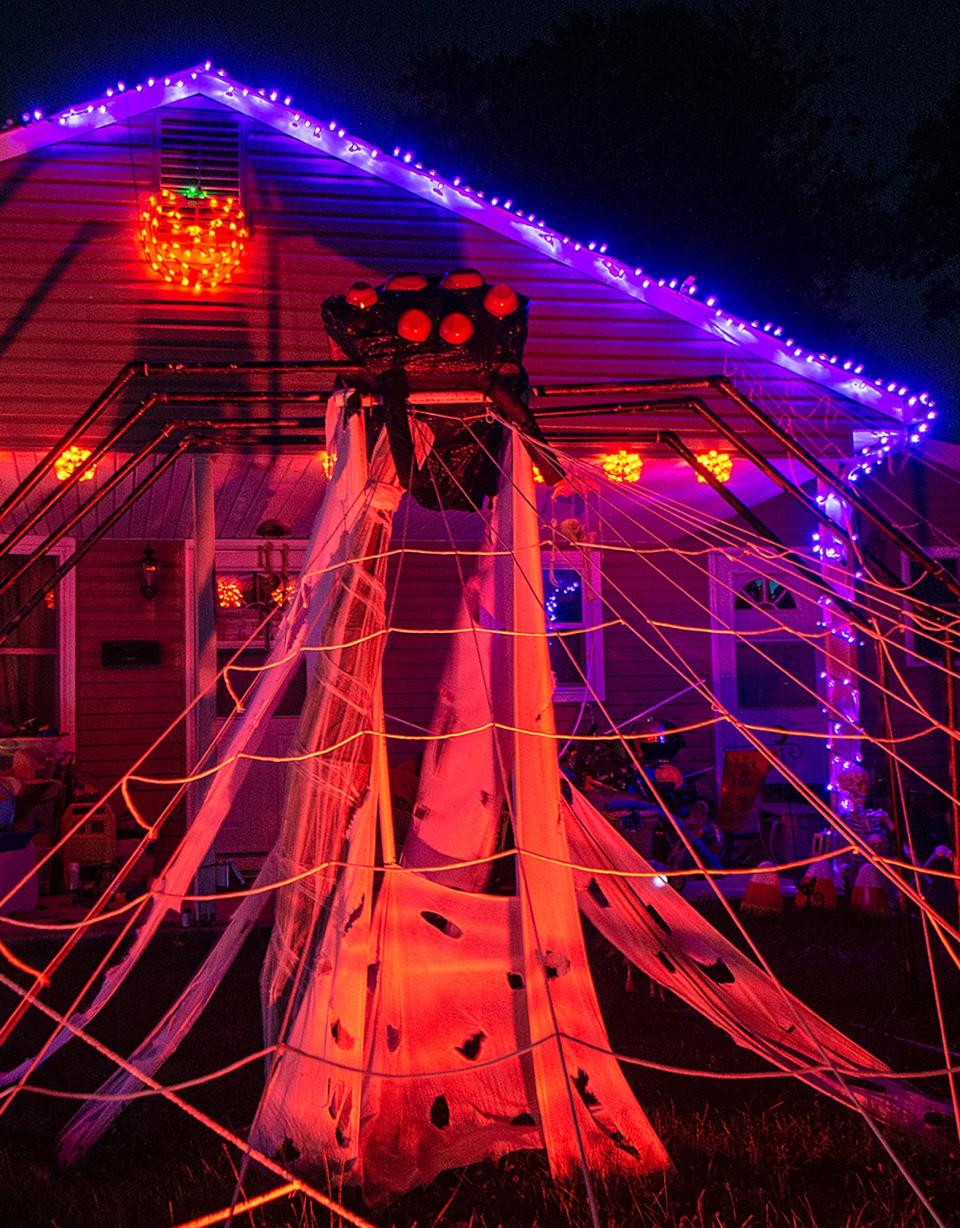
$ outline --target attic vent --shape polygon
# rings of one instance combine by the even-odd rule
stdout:
[[[240,129],[238,121],[196,113],[162,117],[160,131],[160,186],[182,194],[199,188],[211,196],[239,198],[241,174],[240,157]]]

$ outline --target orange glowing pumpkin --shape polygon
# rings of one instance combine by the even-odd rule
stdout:
[[[240,264],[248,235],[243,212],[236,197],[213,197],[199,189],[191,189],[183,194],[164,188],[150,197],[148,205],[140,214],[139,237],[144,257],[154,270],[167,282],[199,294],[229,280]]]

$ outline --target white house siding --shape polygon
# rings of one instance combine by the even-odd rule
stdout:
[[[136,242],[137,212],[156,183],[156,111],[0,164],[0,413],[8,447],[49,445],[131,357],[149,360],[278,360],[327,357],[327,344],[318,319],[321,300],[359,277],[376,281],[405,266],[433,273],[467,262],[529,294],[533,301],[527,366],[535,383],[730,374],[776,409],[791,406],[798,421],[814,413],[826,435],[820,446],[848,451],[849,420],[819,387],[598,283],[524,247],[257,124],[243,119],[247,153],[245,202],[253,225],[243,268],[234,282],[207,299],[195,299],[159,281],[142,259]],[[217,104],[193,99],[180,104],[185,111],[220,109]],[[662,415],[658,426],[689,424],[689,417]]]

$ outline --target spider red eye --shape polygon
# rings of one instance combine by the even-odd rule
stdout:
[[[450,344],[457,345],[465,344],[473,335],[474,329],[472,322],[468,316],[459,312],[453,312],[445,316],[440,323],[439,332],[442,339]]]
[[[412,308],[403,312],[399,319],[397,326],[397,331],[400,337],[413,342],[422,342],[428,338],[432,329],[432,322],[429,316],[423,311],[417,308]]]
[[[365,282],[359,281],[350,286],[346,294],[346,300],[349,305],[364,310],[374,306],[378,300],[377,292],[371,285]]]
[[[477,270],[469,268],[454,269],[446,274],[442,282],[443,288],[453,290],[464,290],[478,288],[484,284],[482,275]]]
[[[491,287],[484,298],[484,307],[492,315],[500,320],[516,311],[518,307],[518,297],[512,288],[502,283]]]
[[[416,291],[424,289],[427,285],[427,279],[420,274],[407,272],[395,274],[388,279],[384,286],[384,290],[395,291]]]

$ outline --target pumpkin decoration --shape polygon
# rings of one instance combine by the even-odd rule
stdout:
[[[199,294],[229,280],[240,264],[248,234],[244,221],[244,213],[235,197],[214,197],[197,187],[178,193],[162,187],[158,193],[150,196],[148,206],[141,212],[139,235],[145,259],[164,280]]]

